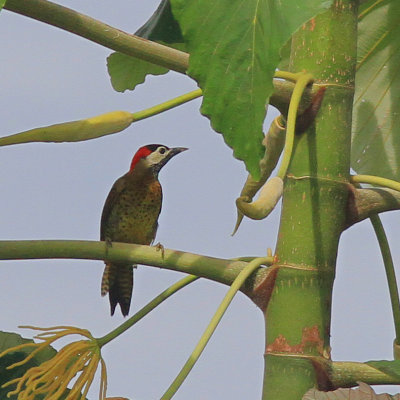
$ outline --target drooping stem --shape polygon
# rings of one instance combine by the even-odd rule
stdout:
[[[286,135],[285,144],[282,161],[280,167],[278,171],[277,176],[283,180],[285,178],[288,167],[290,162],[293,149],[295,130],[296,118],[298,109],[304,89],[313,79],[312,74],[302,73],[294,74],[297,79],[296,84],[291,97],[288,114],[286,129]],[[282,75],[282,71],[276,74],[277,77],[284,77],[287,75]],[[284,78],[288,80],[288,77]]]
[[[353,183],[359,183],[357,184],[363,183],[384,187],[395,190],[400,191],[400,182],[399,182],[389,179],[377,176],[365,175],[355,175],[350,177],[350,181]]]
[[[389,244],[386,236],[384,228],[380,219],[378,215],[371,215],[370,218],[372,224],[378,241],[382,256],[384,264],[390,297],[393,317],[396,335],[395,341],[399,346],[400,342],[400,304],[399,295],[396,277],[395,273],[394,266]]]
[[[134,315],[122,324],[115,329],[104,336],[100,338],[96,339],[100,347],[101,347],[108,343],[123,333],[144,317],[160,304],[167,299],[172,295],[189,284],[198,279],[198,277],[191,275],[189,275],[172,285],[153,299],[145,306]]]
[[[266,155],[260,164],[262,177],[258,182],[253,182],[252,177],[249,176],[239,198],[235,201],[238,209],[238,215],[236,224],[232,236],[236,233],[244,215],[253,219],[261,219],[266,218],[275,207],[282,195],[283,187],[283,179],[285,178],[292,154],[296,125],[296,119],[303,93],[307,85],[313,81],[312,75],[305,73],[294,73],[283,71],[277,71],[274,76],[278,78],[295,82],[295,86],[290,101],[288,113],[286,132],[282,162],[276,177],[266,182],[258,200],[252,203],[248,202],[268,178],[270,173],[269,169],[272,170],[278,160],[280,153],[277,148],[271,149],[266,142]],[[276,132],[276,128],[280,128],[275,118],[266,137],[268,142],[268,135],[272,135]],[[279,153],[272,157],[270,156],[271,152]],[[267,166],[268,160],[273,162]]]
[[[249,174],[243,187],[240,194],[240,197],[236,199],[237,211],[237,220],[233,231],[232,236],[236,233],[243,219],[244,214],[240,209],[240,203],[246,202],[249,203],[252,201],[254,196],[265,183],[275,168],[277,164],[283,149],[285,140],[285,136],[286,122],[284,123],[282,114],[273,120],[268,131],[265,136],[263,142],[265,149],[265,153],[263,158],[260,162],[261,179],[257,181]]]
[[[161,398],[161,400],[170,400],[177,391],[197,361],[222,318],[226,310],[236,294],[247,278],[258,268],[265,263],[269,262],[269,257],[263,257],[261,258],[257,258],[251,261],[246,267],[237,277],[231,286],[210,322],[195,348],[180,372],[173,382]]]

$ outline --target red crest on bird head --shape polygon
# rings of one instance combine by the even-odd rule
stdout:
[[[143,146],[138,149],[133,158],[130,167],[130,172],[133,170],[136,165],[141,159],[146,157],[162,145],[158,144],[152,144],[144,146]],[[166,147],[168,150],[168,146],[163,146]]]

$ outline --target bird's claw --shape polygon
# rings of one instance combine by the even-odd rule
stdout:
[[[162,260],[163,258],[164,260],[165,251],[164,246],[159,242],[153,247],[155,247],[157,251],[161,251]]]

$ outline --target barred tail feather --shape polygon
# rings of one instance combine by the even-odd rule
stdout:
[[[109,292],[109,298],[111,311],[111,315],[113,315],[117,304],[120,304],[120,306],[123,316],[127,316],[129,313],[133,287],[133,266],[124,264],[106,264],[106,266],[103,275],[101,287],[101,295],[104,296]]]
[[[102,278],[101,285],[101,296],[105,296],[109,291],[109,287],[112,286],[112,282],[110,285],[110,279],[112,280],[115,275],[115,271],[112,272],[111,269],[115,269],[116,268],[112,268],[112,264],[106,264],[105,267]]]

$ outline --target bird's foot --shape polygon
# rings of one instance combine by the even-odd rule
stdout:
[[[161,251],[161,254],[163,260],[164,258],[165,252],[164,247],[159,241],[154,247],[155,247],[157,251]]]

